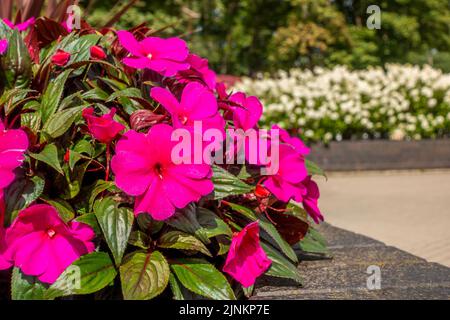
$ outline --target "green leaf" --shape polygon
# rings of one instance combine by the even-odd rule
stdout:
[[[224,275],[216,269],[213,265],[206,261],[201,259],[178,259],[171,264],[171,267],[177,278],[182,284],[186,288],[195,293],[208,298],[218,300],[235,300],[234,292],[233,291]]]
[[[39,130],[40,130],[41,124],[41,118],[38,112],[33,112],[31,113],[22,113],[21,116],[21,122],[22,126],[29,128],[31,131],[37,135]]]
[[[175,276],[171,273],[170,274],[169,281],[170,285],[173,295],[174,300],[185,300],[182,290],[181,286]]]
[[[269,245],[261,241],[261,246],[266,253],[268,257],[272,262],[272,265],[266,273],[266,275],[275,277],[291,279],[295,281],[300,284],[302,283],[302,278],[296,266],[282,255],[276,249]]]
[[[117,99],[118,98],[126,97],[127,98],[142,98],[142,95],[140,90],[136,88],[125,88],[127,89],[122,89],[124,90],[117,91],[110,95],[106,102],[111,102]]]
[[[205,208],[198,207],[197,210],[197,217],[199,224],[203,227],[208,238],[212,238],[221,235],[226,235],[230,237],[232,236],[232,231],[226,223],[213,212]]]
[[[97,100],[104,101],[108,99],[108,93],[98,87],[96,87],[92,89],[83,93],[81,97],[85,100]]]
[[[32,77],[32,64],[28,49],[24,42],[22,37],[18,30],[16,29],[11,31],[8,41],[8,49],[7,51],[0,61],[1,61],[0,76],[0,81],[6,88],[27,88]]]
[[[248,172],[246,167],[244,164],[241,168],[241,169],[237,177],[239,179],[244,180],[250,178],[251,176]]]
[[[287,210],[286,212],[299,219],[307,223],[308,223],[308,214],[300,204],[292,200],[291,200],[287,206],[286,208]]]
[[[249,287],[242,287],[242,289],[246,298],[250,298],[253,294],[254,289],[254,285],[253,285]]]
[[[327,176],[325,173],[318,165],[311,161],[307,159],[305,159],[305,164],[309,175],[319,175],[324,177],[327,178]]]
[[[100,235],[102,232],[96,217],[95,214],[91,213],[86,213],[88,214],[84,214],[76,218],[75,221],[79,222],[84,223],[92,227],[96,235]]]
[[[44,295],[46,299],[52,299],[63,296],[86,294],[90,294],[99,291],[108,285],[113,281],[117,274],[112,261],[108,254],[103,252],[96,252],[83,256],[77,260],[62,273],[53,285],[46,291]]]
[[[50,116],[48,120],[44,125],[43,129],[50,137],[55,138],[59,137],[65,133],[71,127],[74,122],[80,115],[85,106],[78,106],[55,113]]]
[[[90,192],[89,201],[89,211],[93,210],[94,203],[96,199],[102,192],[115,188],[115,184],[111,181],[97,180],[93,186]]]
[[[311,227],[310,227],[307,234],[306,235],[298,244],[299,248],[303,251],[309,253],[317,254],[321,254],[327,256],[329,255],[329,251],[328,249],[326,240],[323,237],[318,231]]]
[[[233,175],[224,169],[218,166],[213,166],[213,176],[212,180],[214,184],[214,199],[221,199],[233,195],[239,195],[251,192],[253,189],[253,187],[245,183],[237,177]]]
[[[165,289],[169,283],[170,269],[166,260],[160,252],[156,251],[150,253],[142,251],[138,251],[126,256],[123,263],[120,268],[120,275],[121,279],[123,296],[125,300],[149,300],[161,294]]]
[[[165,226],[165,222],[163,221],[159,221],[152,218],[149,214],[145,213],[142,213],[137,216],[136,220],[138,225],[140,229],[151,236],[157,234]]]
[[[36,277],[31,276],[27,276],[22,273],[19,268],[15,267],[13,269],[11,281],[11,300],[44,300],[44,294],[47,289],[44,284],[39,281]]]
[[[61,101],[62,95],[64,91],[65,84],[72,70],[66,70],[60,74],[57,78],[51,81],[47,87],[42,97],[40,110],[42,122],[45,124],[52,114],[53,115],[56,111]]]
[[[10,217],[11,221],[15,218],[18,212],[28,207],[32,203],[40,197],[44,190],[45,184],[45,180],[39,176],[35,176],[31,178],[28,177],[22,172],[18,174],[14,182],[10,186],[5,189],[5,207],[6,217]]]
[[[119,208],[119,203],[115,202],[112,198],[104,198],[104,199],[97,201],[94,206],[94,211],[106,241],[115,259],[116,265],[120,265],[124,253],[127,246],[129,236],[133,225],[134,215],[130,209],[123,207]]]
[[[64,221],[67,222],[71,221],[75,217],[75,213],[73,209],[70,204],[66,201],[62,199],[51,199],[45,196],[41,196],[41,199],[50,205],[56,208],[59,214]]]
[[[5,113],[7,115],[11,114],[15,109],[18,106],[25,103],[26,99],[25,99],[28,94],[28,93],[35,92],[34,90],[27,89],[13,88],[13,89],[5,91],[2,95],[0,99],[0,105],[4,105]]]
[[[248,220],[255,221],[259,220],[259,224],[261,228],[266,233],[261,233],[261,237],[265,239],[270,242],[274,241],[277,246],[281,249],[286,256],[290,258],[293,262],[297,263],[298,259],[296,254],[292,247],[284,240],[275,227],[267,218],[262,215],[258,218],[252,210],[243,206],[234,203],[226,202],[232,209],[244,215]]]
[[[90,157],[92,157],[94,154],[95,150],[91,143],[87,140],[81,140],[77,142],[77,143],[72,150],[80,154],[85,154]]]
[[[88,34],[73,40],[66,43],[62,42],[60,43],[59,48],[70,53],[72,57],[68,63],[68,68],[72,64],[76,63],[90,60],[90,48],[98,43],[101,37],[100,35],[96,34]],[[84,68],[81,68],[77,70],[76,69],[75,74],[82,73]]]
[[[83,180],[87,169],[92,161],[93,160],[89,159],[81,164],[75,167],[73,171],[71,172],[68,165],[64,165],[63,170],[65,173],[65,175],[67,186],[62,195],[62,198],[69,200],[74,198],[80,193],[82,185]]]
[[[149,236],[148,236],[144,233],[140,231],[135,231],[131,232],[128,242],[128,243],[132,245],[140,248],[145,250],[149,248],[149,244],[151,240]]]
[[[198,251],[210,257],[213,257],[209,251],[203,243],[199,240],[193,236],[179,231],[170,231],[170,232],[163,234],[160,238],[158,242],[158,247],[164,248]]]
[[[194,235],[204,243],[209,245],[210,241],[204,229],[199,223],[197,219],[196,211],[196,207],[194,204],[190,204],[185,208],[176,212],[174,216],[167,220],[166,223],[175,228],[190,234]]]
[[[55,144],[49,144],[45,146],[45,147],[39,154],[31,153],[28,154],[33,158],[37,160],[45,163],[54,169],[63,176],[64,173],[61,166],[59,161],[58,150]]]

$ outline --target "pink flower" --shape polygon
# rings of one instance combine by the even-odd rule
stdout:
[[[42,205],[34,205],[20,212],[18,216],[10,227],[6,232],[6,242],[7,248],[4,254],[4,258],[12,263],[17,267],[21,269],[24,274],[33,276],[37,276],[40,281],[47,283],[53,283],[65,269],[81,256],[94,251],[95,247],[92,241],[95,235],[91,227],[82,223],[74,222],[70,222],[67,226],[63,221],[54,207],[40,204]]]
[[[0,189],[0,270],[4,270],[8,269],[13,265],[3,257],[3,255],[6,249],[5,237],[4,222],[5,208],[4,195],[3,190]]]
[[[105,144],[110,144],[117,136],[121,131],[125,129],[125,126],[114,120],[113,119],[116,112],[116,108],[112,108],[109,114],[106,114],[99,117],[94,116],[94,108],[90,107],[85,109],[84,109],[82,114],[86,121],[90,132],[94,138],[101,142]]]
[[[12,263],[8,261],[4,258],[4,253],[6,249],[5,236],[5,231],[3,227],[4,226],[0,226],[0,270],[4,270],[9,269],[12,265]]]
[[[35,23],[35,18],[33,17],[29,19],[22,23],[18,24],[15,25],[14,23],[7,19],[3,19],[3,22],[12,29],[16,29],[21,32],[26,30]]]
[[[299,154],[307,156],[310,152],[310,149],[306,146],[300,138],[296,137],[291,137],[288,132],[277,125],[273,125],[271,129],[278,129],[279,131],[279,136],[280,142],[288,144],[292,146]]]
[[[28,138],[26,134],[23,130],[5,130],[3,123],[0,121],[0,190],[6,188],[11,183],[12,183],[15,177],[14,170],[21,165],[24,160],[24,154],[28,147]]]
[[[304,158],[296,152],[294,148],[285,144],[281,144],[279,147],[279,166],[278,171],[273,174],[268,176],[264,183],[265,187],[281,201],[288,202],[292,199],[300,199],[301,195],[304,191],[305,187],[301,183],[307,176],[307,170],[305,164]]]
[[[189,51],[185,42],[178,38],[174,38],[164,39],[156,37],[149,37],[139,42],[131,33],[123,30],[117,32],[121,45],[131,53],[132,57],[128,57],[123,60],[123,63],[128,66],[137,69],[151,69],[167,77],[173,76],[179,71],[189,69],[190,65],[184,61],[188,58]]]
[[[211,180],[212,172],[211,167],[205,164],[175,164],[171,158],[172,149],[176,142],[171,141],[171,136],[174,130],[171,126],[164,124],[157,124],[151,128],[148,134],[138,133],[132,130],[127,132],[117,144],[116,153],[112,160],[112,169],[116,176],[116,185],[127,194],[136,197],[134,213],[138,214],[144,212],[149,213],[155,220],[166,220],[174,214],[176,208],[183,208],[191,202],[200,200],[201,197],[207,195],[213,191],[214,187]]]
[[[90,55],[91,59],[96,60],[102,60],[106,59],[107,56],[103,49],[99,46],[92,46],[90,49]]]
[[[302,200],[304,208],[314,221],[317,223],[324,220],[324,218],[318,206],[318,200],[320,196],[320,192],[318,187],[316,183],[312,180],[310,175],[303,180],[302,184],[306,189],[306,193],[302,195]]]
[[[52,56],[51,61],[54,64],[60,66],[65,66],[69,61],[71,57],[71,54],[63,50],[59,49],[58,49],[56,53]]]
[[[9,44],[7,39],[1,39],[0,42],[0,55],[2,55],[6,53],[8,49],[8,44]]]
[[[229,252],[224,266],[223,271],[229,274],[246,288],[253,285],[258,277],[262,275],[271,265],[271,261],[267,256],[260,244],[259,235],[259,221],[254,222],[249,224],[236,235],[233,237]]]
[[[255,128],[258,123],[263,111],[263,107],[260,101],[256,97],[252,96],[248,97],[242,92],[237,92],[229,97],[229,101],[240,106],[233,107],[233,118],[235,127],[241,129],[245,131],[249,129]]]
[[[200,79],[210,90],[214,90],[216,86],[216,76],[215,72],[210,69],[208,65],[208,60],[200,57],[194,54],[190,54],[186,60],[186,62],[192,67],[188,70],[180,71],[177,76],[178,81],[182,83],[187,83]]]
[[[155,87],[151,90],[151,97],[165,107],[172,117],[174,128],[187,127],[193,127],[195,121],[202,121],[202,125],[203,129],[216,128],[223,131],[225,127],[225,122],[218,112],[218,108],[217,101],[213,93],[204,86],[195,82],[187,84],[182,93],[181,99],[180,103],[171,92],[166,89]]]

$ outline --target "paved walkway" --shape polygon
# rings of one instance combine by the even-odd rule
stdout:
[[[301,253],[299,270],[303,278],[303,287],[294,282],[280,278],[263,277],[257,281],[255,293],[252,299],[256,300],[261,299],[368,299],[413,299],[417,300],[430,299],[450,299],[450,269],[437,263],[430,263],[425,260],[383,243],[324,223],[319,228],[323,236],[328,240],[329,246],[333,259],[315,260],[308,259],[308,254]]]
[[[321,191],[321,198],[320,207],[328,222],[336,226],[368,236],[421,257],[429,261],[440,263],[450,267],[450,170],[440,170],[436,171],[413,171],[330,173],[328,181],[318,178]]]

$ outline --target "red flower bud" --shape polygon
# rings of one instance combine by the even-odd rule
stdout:
[[[91,59],[96,60],[102,60],[106,59],[107,55],[106,54],[102,48],[98,46],[92,46],[90,49],[90,53]]]
[[[267,190],[263,185],[259,184],[258,184],[255,189],[254,194],[259,198],[266,198],[270,195],[270,191]]]
[[[94,108],[90,107],[83,110],[82,115],[85,119],[87,123],[89,131],[94,138],[101,142],[105,144],[110,144],[121,131],[125,129],[125,126],[114,120],[113,118],[116,112],[116,108],[112,108],[109,113],[98,117],[94,115]]]
[[[70,149],[67,149],[67,150],[64,156],[64,162],[67,163],[69,162],[70,158]]]
[[[71,54],[60,49],[58,49],[56,53],[53,56],[51,60],[53,64],[60,66],[63,66],[67,64],[70,59],[71,55]]]

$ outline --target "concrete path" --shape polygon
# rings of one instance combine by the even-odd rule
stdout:
[[[368,236],[421,257],[429,261],[440,263],[450,267],[450,170],[440,170],[436,171],[397,171],[375,172],[329,173],[328,180],[317,178],[321,191],[321,200],[319,204],[327,222],[339,227]]]

